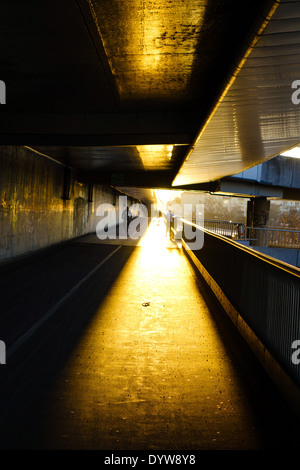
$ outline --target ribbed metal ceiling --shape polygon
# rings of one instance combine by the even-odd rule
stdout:
[[[276,3],[265,26],[256,37],[255,43],[249,45],[249,49],[228,85],[208,121],[198,136],[173,182],[174,186],[213,181],[222,177],[238,173],[248,168],[274,156],[300,142],[300,105],[292,103],[292,83],[300,78],[300,1],[284,1]]]

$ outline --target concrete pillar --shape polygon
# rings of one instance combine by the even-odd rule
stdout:
[[[256,197],[247,202],[247,227],[251,227],[249,228],[247,237],[251,239],[250,245],[265,246],[267,242],[266,231],[261,229],[268,227],[270,208],[270,201],[268,201],[266,197]]]

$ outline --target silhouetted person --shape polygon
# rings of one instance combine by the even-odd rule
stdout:
[[[174,215],[171,210],[169,210],[166,215],[166,234],[168,238],[170,238],[172,226],[174,229]]]
[[[127,226],[126,224],[127,229],[127,233],[128,235],[128,230],[130,222],[132,218],[132,215],[130,210],[129,207],[126,207],[123,212],[122,215],[122,219],[123,217],[124,222],[126,222]]]

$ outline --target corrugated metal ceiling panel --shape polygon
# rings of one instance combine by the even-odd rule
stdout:
[[[275,12],[240,69],[237,69],[236,76],[197,139],[173,182],[173,186],[211,181],[230,175],[235,174],[272,157],[300,142],[300,106],[294,105],[291,98],[294,91],[291,87],[294,80],[300,80],[300,1],[289,2],[283,1],[277,7]]]

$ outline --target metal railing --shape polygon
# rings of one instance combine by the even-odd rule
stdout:
[[[252,242],[250,243],[257,246],[266,247],[288,248],[295,249],[300,249],[300,231],[291,229],[281,229],[268,227],[264,228],[246,227],[245,234],[246,232],[246,238]]]
[[[206,229],[218,234],[234,239],[244,239],[245,230],[244,225],[245,224],[229,221],[204,220],[201,225]]]
[[[215,233],[232,239],[249,241],[250,245],[254,245],[264,247],[272,247],[283,248],[300,249],[300,230],[292,229],[285,229],[269,227],[260,228],[256,227],[248,227],[242,223],[227,221],[209,220],[201,221],[200,226]],[[196,219],[192,219],[191,222],[196,223]]]
[[[286,265],[277,260],[273,260],[234,241],[220,236],[204,229],[184,219],[183,234],[183,239],[188,247],[191,241],[185,238],[185,230],[186,224],[192,225],[194,231],[201,230],[204,240],[203,247],[198,250],[193,250],[194,254],[208,273],[214,279],[229,301],[263,344],[268,349],[275,359],[298,386],[300,386],[300,366],[292,363],[292,343],[300,338],[300,270]]]
[[[237,222],[227,221],[213,220],[209,220],[205,219],[200,221],[193,218],[189,219],[185,218],[185,219],[190,221],[195,224],[197,224],[206,229],[223,236],[233,239],[240,239],[245,240],[245,231],[246,229],[245,224]]]

